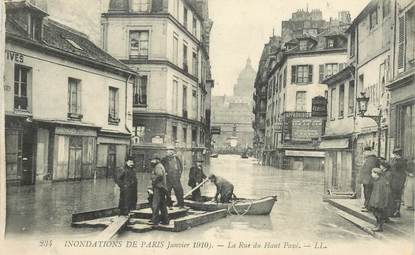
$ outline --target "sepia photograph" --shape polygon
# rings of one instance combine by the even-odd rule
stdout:
[[[320,255],[389,254],[414,255],[415,232],[415,0],[16,0],[0,0],[0,253],[5,254],[200,254],[316,254]]]

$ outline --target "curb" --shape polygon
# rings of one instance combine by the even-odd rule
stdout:
[[[339,203],[333,199],[328,199],[327,202],[331,205],[341,211],[340,212],[339,215],[353,223],[352,220],[356,222],[357,225],[362,225],[364,229],[368,227],[362,222],[364,222],[372,227],[376,224],[376,219],[371,215],[361,213]],[[413,239],[413,235],[402,230],[396,227],[391,224],[384,224],[384,230],[393,234],[397,236]],[[368,231],[361,229],[373,236],[382,236],[385,234],[379,234],[379,232],[374,232],[369,229]]]

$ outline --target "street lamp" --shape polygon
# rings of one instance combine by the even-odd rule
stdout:
[[[377,129],[378,137],[378,157],[380,157],[381,141],[381,127],[382,113],[380,109],[379,111],[379,115],[365,115],[366,112],[368,107],[369,97],[366,97],[365,92],[361,92],[361,97],[356,98],[358,107],[359,115],[360,117],[364,118],[364,117],[372,119],[376,122],[378,130]]]

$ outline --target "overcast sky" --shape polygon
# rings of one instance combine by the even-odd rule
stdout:
[[[336,17],[339,10],[349,10],[353,19],[370,0],[242,0],[209,0],[209,9],[211,18],[214,23],[211,33],[211,58],[212,70],[216,85],[213,91],[214,95],[232,94],[232,89],[240,72],[245,65],[247,57],[251,58],[254,69],[256,70],[263,47],[275,28],[275,35],[281,35],[281,20],[288,20],[293,12],[299,9],[315,9],[322,9],[323,17],[327,20],[331,17]],[[39,0],[48,2],[48,10],[52,17],[62,22],[88,34],[93,41],[99,44],[100,34],[100,12],[106,12],[110,0]]]
[[[338,11],[345,10],[349,10],[353,20],[370,0],[367,0],[276,0],[209,0],[209,9],[211,18],[214,23],[211,34],[211,52],[210,54],[212,67],[213,77],[216,83],[213,93],[215,95],[232,94],[232,88],[235,83],[239,73],[244,66],[248,57],[250,57],[252,61],[255,71],[264,45],[272,34],[274,28],[276,36],[281,34],[281,21],[290,19],[292,13],[299,9],[306,9],[308,4],[309,9],[321,9],[323,13],[323,18],[337,17]]]

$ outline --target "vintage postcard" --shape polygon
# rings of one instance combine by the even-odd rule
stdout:
[[[346,254],[414,254],[415,146],[415,0],[70,0],[0,0],[0,151],[1,233],[0,250],[2,254]]]

